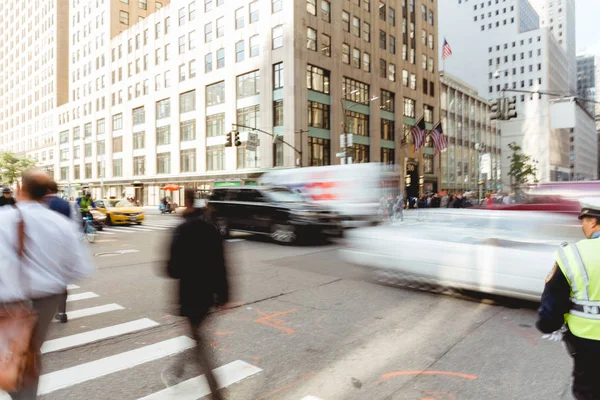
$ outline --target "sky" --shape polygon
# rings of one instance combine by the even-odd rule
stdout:
[[[600,30],[598,26],[600,14],[600,0],[575,0],[576,12],[576,35],[577,51],[594,53],[595,55],[600,56]]]

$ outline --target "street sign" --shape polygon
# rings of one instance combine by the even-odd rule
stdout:
[[[353,145],[353,134],[351,133],[349,133],[345,135],[347,135],[346,142],[346,147],[352,147]]]
[[[346,152],[338,152],[337,154],[336,152],[336,157],[339,158],[344,157],[346,156]]]
[[[340,133],[340,147],[344,148],[345,146],[346,148],[346,134],[342,133],[341,135]]]
[[[246,149],[252,151],[256,151],[257,148],[259,144],[259,141],[258,134],[254,133],[249,133],[248,136],[248,140],[246,143]]]
[[[353,143],[353,134],[351,133],[344,133],[340,134],[340,146],[343,147],[352,147]]]

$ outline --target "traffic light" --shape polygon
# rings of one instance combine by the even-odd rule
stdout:
[[[491,109],[490,120],[502,120],[502,112],[501,108],[502,104],[502,100],[500,99],[496,99],[491,105]]]
[[[226,140],[225,147],[232,147],[232,132],[228,132],[226,136]]]
[[[242,145],[242,142],[240,140],[240,135],[239,131],[235,131],[235,141],[234,143],[236,147],[238,147]]]
[[[511,97],[510,99],[509,97],[507,104],[507,108],[505,116],[505,119],[508,120],[512,119],[517,118],[516,103],[516,97]]]

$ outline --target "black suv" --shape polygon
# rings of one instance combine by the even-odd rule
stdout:
[[[306,203],[299,194],[283,187],[250,186],[252,187],[240,187],[218,188],[214,189],[209,198],[207,206],[212,219],[218,228],[222,236],[227,237],[230,231],[242,231],[270,235],[274,241],[281,243],[293,243],[300,239],[317,234],[339,234],[341,231],[339,218],[333,213],[324,208]]]

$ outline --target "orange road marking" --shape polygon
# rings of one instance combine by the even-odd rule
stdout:
[[[452,372],[442,371],[397,371],[382,375],[382,379],[389,379],[393,377],[399,376],[418,375],[444,375],[458,377],[466,379],[473,380],[477,379],[477,377],[473,375]]]
[[[280,388],[264,395],[256,399],[257,400],[265,400],[272,397],[277,394],[281,392],[286,391],[297,385],[302,382],[316,375],[316,373],[314,372],[310,372],[298,380],[292,382],[287,385]]]
[[[273,314],[267,314],[262,312],[258,307],[256,310],[262,317],[258,319],[254,320],[254,322],[263,324],[274,328],[279,329],[285,332],[289,335],[294,334],[296,331],[293,329],[282,325],[285,321],[276,317],[282,316],[297,311],[297,309],[293,309]]]
[[[236,333],[233,331],[217,331],[216,330],[215,335],[230,335]]]

